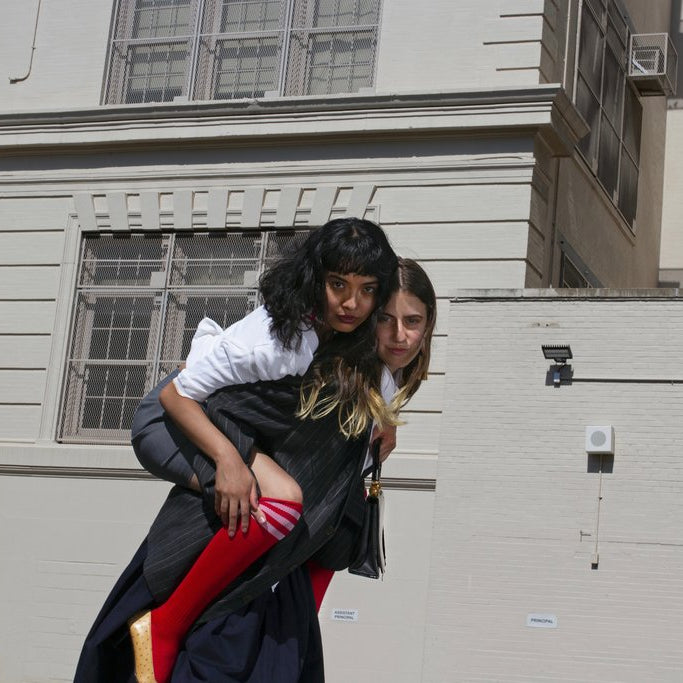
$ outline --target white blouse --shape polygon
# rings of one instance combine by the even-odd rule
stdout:
[[[295,349],[285,349],[280,341],[270,330],[271,319],[265,308],[262,306],[224,330],[213,320],[205,318],[201,321],[193,338],[185,367],[173,381],[179,394],[197,401],[202,401],[219,389],[225,386],[280,379],[288,375],[303,375],[310,365],[318,345],[318,337],[313,329],[303,329],[299,347]]]

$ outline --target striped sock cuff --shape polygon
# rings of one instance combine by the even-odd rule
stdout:
[[[301,515],[302,509],[302,504],[292,501],[286,501],[268,498],[260,498],[259,505],[266,518],[266,522],[262,525],[265,530],[278,540],[284,538],[294,527]]]

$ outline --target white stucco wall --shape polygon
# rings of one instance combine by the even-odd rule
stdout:
[[[564,3],[556,0],[520,0],[483,3],[472,0],[434,0],[425,6],[404,0],[386,0],[382,6],[375,89],[378,93],[414,91],[502,88],[558,81],[558,70],[546,63],[561,62],[564,45],[562,22],[565,12]],[[3,6],[7,19],[0,27],[0,63],[6,71],[0,81],[0,112],[85,108],[96,107],[100,103],[113,5],[112,0],[72,0],[67,4],[42,0],[38,13],[38,0],[6,0]],[[28,73],[37,12],[38,18],[35,47],[29,78],[11,85],[8,78],[22,78]],[[543,54],[545,75],[540,75]]]

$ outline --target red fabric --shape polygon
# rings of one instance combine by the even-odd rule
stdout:
[[[323,567],[312,560],[307,563],[307,567],[309,572],[317,610],[319,611],[323,600],[330,583],[334,575],[334,570],[328,569]]]
[[[231,539],[225,528],[216,533],[183,580],[165,603],[151,612],[153,665],[156,680],[160,683],[166,683],[170,679],[180,643],[188,630],[210,602],[257,559],[277,542],[277,538],[252,519],[246,534],[238,531]],[[289,510],[283,513],[295,523],[303,509],[300,503],[261,498],[260,506],[270,524],[277,527],[282,533],[289,533],[273,516],[273,512],[283,515],[281,507],[269,507],[269,501],[285,503]]]

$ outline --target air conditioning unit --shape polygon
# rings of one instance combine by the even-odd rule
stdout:
[[[650,34],[631,34],[629,42],[628,76],[642,96],[657,95],[675,96],[676,91],[677,69],[677,54],[668,33],[654,33]]]
[[[614,428],[610,425],[605,426],[587,426],[585,434],[585,449],[588,454],[614,454]]]

